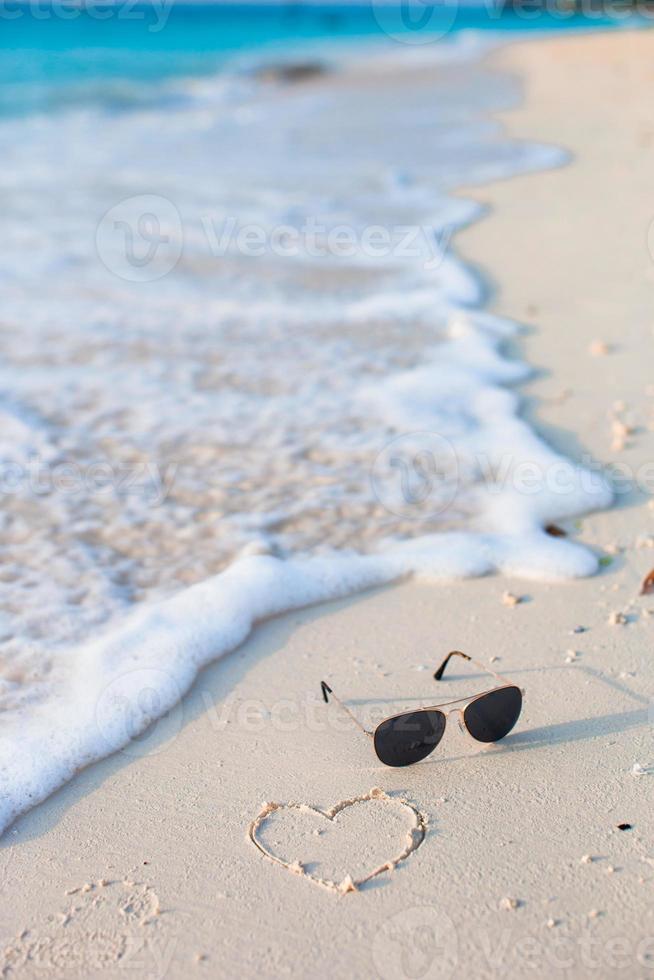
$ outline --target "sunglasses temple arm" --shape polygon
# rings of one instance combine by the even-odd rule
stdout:
[[[460,651],[454,651],[450,652],[433,675],[435,680],[440,681],[449,662],[452,657],[457,656],[461,657],[483,672],[488,673],[503,684],[509,684],[513,683],[505,677],[466,654]]]
[[[335,695],[330,687],[323,681],[321,681],[321,689],[323,698],[325,703],[329,703],[329,695],[350,718],[363,733],[368,736],[371,734],[347,706]]]
[[[470,662],[479,669],[488,673],[494,677],[502,683],[510,685],[513,683],[509,679],[488,667],[475,660],[472,658],[470,658]]]

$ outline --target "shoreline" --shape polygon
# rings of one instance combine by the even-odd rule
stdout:
[[[140,962],[143,975],[184,977],[192,967],[209,975],[306,975],[312,968],[358,976],[384,975],[385,923],[407,929],[406,910],[430,908],[432,930],[452,929],[458,944],[446,954],[474,977],[551,975],[555,941],[574,952],[574,976],[615,976],[605,944],[617,936],[630,944],[631,967],[644,970],[636,949],[654,933],[650,855],[653,775],[633,776],[633,764],[653,762],[648,714],[652,674],[647,647],[652,627],[646,600],[634,601],[654,551],[634,544],[653,527],[641,503],[583,518],[583,539],[596,548],[623,547],[599,577],[559,586],[497,577],[440,585],[408,584],[286,615],[260,626],[241,649],[204,671],[178,709],[135,745],[89,769],[15,824],[0,842],[4,894],[3,937],[24,972],[37,949],[54,970],[67,943],[66,975],[93,975],[101,968],[88,951],[94,929],[104,931],[109,969]],[[530,174],[459,193],[490,205],[493,210],[456,235],[457,254],[501,285],[490,306],[504,315],[540,325],[518,341],[530,365],[547,365],[552,373],[528,382],[527,417],[554,447],[574,458],[587,447],[600,460],[610,454],[611,414],[634,413],[640,427],[620,455],[636,470],[651,457],[647,365],[641,345],[653,342],[647,311],[653,279],[643,227],[642,270],[634,241],[653,150],[640,116],[647,104],[646,75],[653,37],[642,35],[590,35],[516,42],[491,55],[494,62],[526,79],[526,104],[503,117],[512,135],[571,147],[576,159],[564,169]],[[381,770],[352,733],[314,704],[318,681],[333,679],[346,698],[387,698],[392,691],[421,699],[430,693],[428,667],[450,646],[501,659],[499,670],[524,681],[528,694],[524,719],[505,745],[480,753],[451,729],[431,762],[407,771]],[[406,794],[430,818],[427,839],[408,861],[374,886],[339,900],[261,859],[248,848],[245,831],[264,800],[298,800],[323,809],[379,785],[392,795]],[[541,961],[534,972],[518,944],[527,937],[541,942]],[[596,968],[584,961],[584,938],[590,931],[604,950]],[[607,120],[626,92],[633,101],[609,136]],[[601,248],[607,227],[614,230],[616,272]],[[344,863],[355,861],[362,828],[344,847]],[[573,122],[583,112],[594,139],[584,141]],[[560,207],[567,207],[570,238],[560,242]],[[636,618],[623,626],[607,624],[616,609]],[[239,715],[243,703],[263,712],[261,723]],[[507,589],[526,600],[511,608],[501,602]],[[457,670],[451,686],[473,684],[477,679]],[[51,925],[38,909],[39,903],[64,919]],[[635,141],[646,158],[631,163],[629,149]],[[253,944],[243,909],[260,928]],[[610,348],[598,357],[589,353],[596,339]],[[582,72],[587,85],[571,91],[570,82]],[[617,202],[610,195],[620,174],[622,191]],[[506,949],[497,945],[503,929],[510,931]],[[447,902],[434,902],[434,881]],[[632,320],[621,323],[626,303]],[[561,72],[553,82],[552,58]]]

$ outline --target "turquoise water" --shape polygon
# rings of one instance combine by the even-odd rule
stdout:
[[[227,66],[241,68],[254,57],[285,58],[295,48],[328,41],[406,43],[419,45],[427,35],[438,34],[446,44],[462,32],[567,30],[607,25],[607,19],[564,13],[556,15],[540,12],[537,17],[481,8],[438,5],[417,10],[385,5],[317,5],[285,4],[251,5],[147,3],[110,5],[93,2],[86,8],[39,3],[12,6],[5,0],[0,28],[0,113],[11,114],[54,109],[99,100],[116,108],[130,105],[136,94],[131,88],[136,82],[140,97],[147,97],[148,86],[174,77],[211,75]]]

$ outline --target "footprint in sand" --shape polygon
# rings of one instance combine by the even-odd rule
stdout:
[[[66,892],[66,900],[59,911],[45,915],[39,924],[24,928],[19,935],[8,941],[0,952],[0,978],[39,976],[58,978],[87,978],[97,972],[126,968],[153,977],[163,976],[168,965],[162,961],[164,953],[170,960],[171,942],[161,935],[159,899],[151,886],[126,879],[120,881],[105,881],[87,882]]]

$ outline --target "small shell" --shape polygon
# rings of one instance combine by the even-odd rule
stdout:
[[[626,625],[628,621],[624,613],[617,611],[615,611],[610,614],[608,621],[609,625]]]
[[[349,874],[345,876],[345,877],[338,886],[338,892],[343,895],[357,890],[357,886]]]
[[[518,908],[521,902],[518,899],[510,897],[503,897],[500,902],[500,908],[503,910],[514,910]]]

